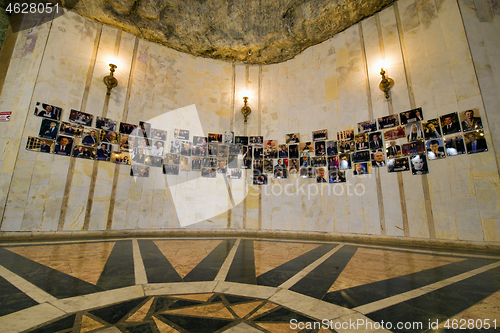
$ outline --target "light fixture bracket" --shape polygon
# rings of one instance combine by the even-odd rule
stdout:
[[[244,117],[244,121],[246,124],[248,116],[251,114],[251,108],[247,105],[248,99],[248,97],[243,97],[244,102],[244,106],[242,107],[241,111]]]
[[[388,99],[390,98],[389,92],[391,88],[392,88],[394,84],[394,80],[385,76],[385,72],[386,73],[382,67],[380,74],[382,77],[382,81],[381,81],[379,86],[381,90],[385,93],[385,98]]]
[[[118,84],[116,77],[114,77],[113,73],[114,73],[117,66],[113,64],[109,64],[110,70],[110,75],[106,76],[105,76],[103,80],[107,88],[107,90],[106,95],[110,95],[111,89],[117,86]]]

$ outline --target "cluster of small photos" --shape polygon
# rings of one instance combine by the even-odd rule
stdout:
[[[478,108],[456,113],[450,113],[434,119],[424,121],[421,107],[398,114],[358,123],[357,135],[353,129],[337,132],[337,140],[328,140],[328,130],[321,130],[312,132],[313,142],[300,142],[300,133],[287,134],[285,143],[279,144],[278,140],[264,140],[262,136],[234,136],[233,132],[222,134],[210,133],[206,136],[193,136],[191,142],[189,130],[175,129],[168,151],[166,147],[167,131],[151,128],[151,124],[142,121],[137,125],[121,123],[102,117],[96,117],[95,128],[92,128],[93,115],[74,110],[70,111],[69,122],[60,121],[61,108],[46,104],[36,103],[35,115],[43,118],[40,128],[39,137],[29,137],[25,149],[87,159],[93,159],[131,165],[131,176],[148,177],[150,167],[163,168],[163,174],[178,175],[180,171],[200,171],[202,177],[215,178],[218,173],[226,174],[230,179],[241,179],[243,169],[253,169],[253,184],[266,185],[271,174],[275,179],[287,178],[291,175],[298,175],[303,178],[316,178],[317,183],[341,183],[346,181],[345,172],[352,169],[354,175],[370,174],[373,167],[388,167],[388,172],[412,171],[413,175],[428,174],[428,161],[467,153],[471,154],[488,151]]]

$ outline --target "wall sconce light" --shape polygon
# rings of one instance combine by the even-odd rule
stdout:
[[[110,69],[110,75],[104,77],[103,81],[107,87],[107,91],[106,95],[110,95],[110,90],[118,85],[118,81],[117,80],[113,75],[114,72],[117,67],[116,65],[110,63],[109,65]]]
[[[389,93],[390,89],[393,87],[394,83],[393,79],[386,77],[385,74],[386,73],[382,67],[381,70],[380,75],[382,76],[382,80],[379,86],[382,91],[384,91],[385,95],[385,98],[388,99],[390,98]]]
[[[245,123],[247,122],[247,118],[250,114],[251,112],[251,108],[247,105],[248,97],[243,97],[244,102],[244,106],[242,107],[241,111],[244,117],[244,121]]]

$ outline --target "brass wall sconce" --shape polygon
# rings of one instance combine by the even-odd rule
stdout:
[[[382,80],[379,86],[382,91],[384,91],[385,95],[385,98],[388,99],[390,98],[389,93],[390,89],[393,87],[394,83],[393,79],[386,77],[385,74],[386,73],[382,67],[381,70],[380,75],[382,76]]]
[[[248,97],[243,97],[244,102],[244,106],[242,107],[241,111],[244,117],[244,121],[246,124],[247,120],[247,119],[251,112],[251,108],[247,105]]]
[[[109,64],[110,70],[110,75],[104,77],[103,81],[107,87],[107,91],[106,95],[110,95],[110,90],[118,85],[118,81],[117,80],[114,76],[113,73],[114,73],[117,66],[113,64]]]

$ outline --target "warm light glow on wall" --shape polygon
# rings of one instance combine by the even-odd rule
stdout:
[[[253,99],[254,97],[254,95],[251,90],[247,89],[242,89],[244,90],[241,90],[239,95],[238,98],[241,101],[243,101],[243,97],[248,97],[249,101]]]

